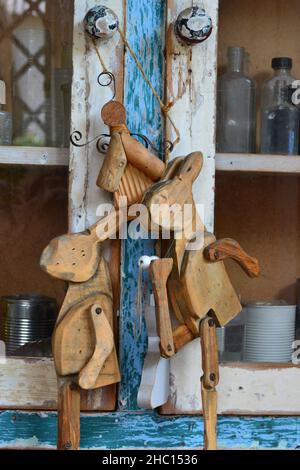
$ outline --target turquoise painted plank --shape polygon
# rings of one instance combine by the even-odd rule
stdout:
[[[201,417],[161,417],[153,412],[144,413],[138,412],[119,412],[93,415],[84,413],[81,418],[81,449],[121,449],[144,448],[161,448],[165,449],[184,448],[188,449],[201,447],[203,440],[203,423]],[[300,417],[219,417],[218,426],[218,436],[219,448],[232,449],[295,449],[300,447]],[[22,446],[31,447],[55,447],[56,443],[57,419],[56,413],[34,413],[6,411],[0,413],[0,447]]]
[[[140,256],[154,254],[154,241],[134,240],[129,239],[123,242],[122,251],[122,276],[120,330],[120,362],[122,378],[119,394],[119,410],[134,410],[138,407],[136,400],[147,343],[147,337],[144,323],[141,336],[135,337],[133,328],[136,316],[137,271],[137,263]],[[165,2],[161,0],[127,0],[127,37],[152,84],[159,94],[163,96],[163,60],[165,21]],[[160,149],[163,135],[163,128],[161,114],[159,106],[149,87],[144,80],[130,54],[126,54],[125,65],[125,96],[124,100],[127,111],[127,125],[131,131],[145,134]]]

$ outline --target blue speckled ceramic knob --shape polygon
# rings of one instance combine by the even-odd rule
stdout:
[[[117,30],[119,24],[117,15],[109,8],[105,6],[100,6],[93,7],[93,8],[89,10],[84,19],[84,27],[86,32],[91,36],[95,38],[102,39],[108,39],[112,37]]]
[[[213,27],[211,18],[210,17],[203,8],[195,6],[186,9],[181,12],[178,17],[175,24],[175,31],[179,38],[183,41],[188,44],[195,44],[200,43],[206,40],[210,36]]]

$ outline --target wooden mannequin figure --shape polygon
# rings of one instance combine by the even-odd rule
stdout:
[[[57,320],[52,340],[52,348],[56,370],[59,378],[65,377],[70,378],[72,390],[67,385],[59,395],[58,412],[58,449],[75,449],[79,448],[80,432],[80,388],[90,390],[116,383],[120,381],[120,375],[113,333],[113,302],[112,289],[109,272],[105,261],[101,254],[101,242],[107,239],[113,233],[106,229],[113,226],[110,219],[116,215],[112,214],[102,219],[99,223],[82,233],[76,234],[67,234],[52,240],[43,252],[40,263],[43,270],[54,277],[64,280],[69,283],[67,292]],[[71,393],[75,394],[75,400],[70,397]]]
[[[173,236],[169,245],[167,257],[152,261],[150,267],[156,306],[157,329],[160,340],[160,350],[163,357],[170,358],[183,346],[197,337],[201,338],[203,376],[201,380],[201,389],[205,430],[204,449],[216,449],[217,445],[216,431],[217,419],[217,394],[216,389],[219,379],[218,356],[216,326],[223,326],[239,314],[242,308],[224,267],[223,260],[230,257],[238,262],[245,272],[251,277],[259,276],[259,266],[257,260],[247,255],[236,241],[229,239],[216,241],[214,235],[207,232],[197,213],[192,194],[192,185],[202,168],[203,158],[201,152],[195,152],[185,157],[179,157],[170,163],[161,181],[150,188],[146,193],[144,200],[149,212],[152,226],[159,231],[171,229]],[[183,213],[188,204],[190,209],[190,217],[183,218],[174,216],[168,220],[159,213],[158,208],[161,204],[165,205]],[[178,321],[182,324],[173,333],[172,329],[169,308],[169,300]],[[196,235],[200,236],[200,244],[195,245]],[[184,220],[184,226],[178,222]]]

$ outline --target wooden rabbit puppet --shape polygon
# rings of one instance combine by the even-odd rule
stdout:
[[[216,449],[217,399],[216,387],[219,379],[216,326],[223,326],[240,313],[242,307],[226,272],[223,260],[227,258],[233,258],[251,278],[259,275],[259,266],[257,261],[246,254],[237,242],[231,239],[216,240],[213,234],[207,232],[198,216],[192,193],[192,185],[201,170],[203,159],[201,153],[196,152],[184,157],[179,157],[170,163],[161,181],[155,184],[146,192],[144,200],[149,212],[152,228],[162,231],[171,229],[173,235],[169,245],[166,257],[152,261],[150,267],[156,306],[157,329],[160,340],[160,350],[163,357],[170,358],[183,346],[197,337],[201,337],[203,375],[201,381],[203,412],[205,427],[205,449]],[[180,325],[176,330],[172,331],[169,307],[169,301]],[[164,218],[158,208],[162,205],[173,208],[174,215],[170,218]],[[176,216],[176,211],[184,211],[186,206],[190,209],[190,216],[184,219]],[[196,235],[195,229],[200,236],[202,231],[202,242],[191,248]],[[177,222],[184,220],[184,227]]]
[[[68,290],[59,314],[53,336],[52,347],[56,369],[59,376],[78,374],[78,385],[84,389],[92,389],[121,381],[113,336],[113,306],[112,289],[108,269],[105,261],[101,254],[100,244],[112,234],[106,228],[110,226],[110,219],[114,214],[104,218],[85,232],[77,234],[67,234],[52,240],[43,252],[40,263],[43,270],[55,277],[69,282]]]

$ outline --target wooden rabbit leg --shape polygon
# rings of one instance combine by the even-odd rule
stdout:
[[[209,317],[205,317],[200,324],[200,332],[202,355],[202,363],[203,375],[201,379],[201,390],[204,425],[204,450],[217,450],[217,394],[216,387],[219,381],[218,351],[217,344],[216,328],[214,320]]]
[[[80,390],[78,386],[74,381],[74,378],[70,377],[62,378],[64,377],[58,377],[58,437],[57,446],[58,450],[76,450],[79,448],[80,438]]]
[[[213,262],[223,261],[224,260],[230,258],[237,262],[249,277],[252,278],[258,277],[260,273],[260,268],[258,260],[252,257],[245,252],[238,242],[233,239],[229,238],[218,240],[206,247],[204,251],[204,255],[207,260]]]
[[[173,356],[175,353],[172,328],[169,309],[167,289],[167,281],[172,270],[173,264],[173,260],[170,258],[165,258],[163,259],[159,259],[151,262],[150,268],[150,272],[153,288],[156,310],[156,316],[158,335],[160,338],[160,347],[161,355],[166,358]]]

